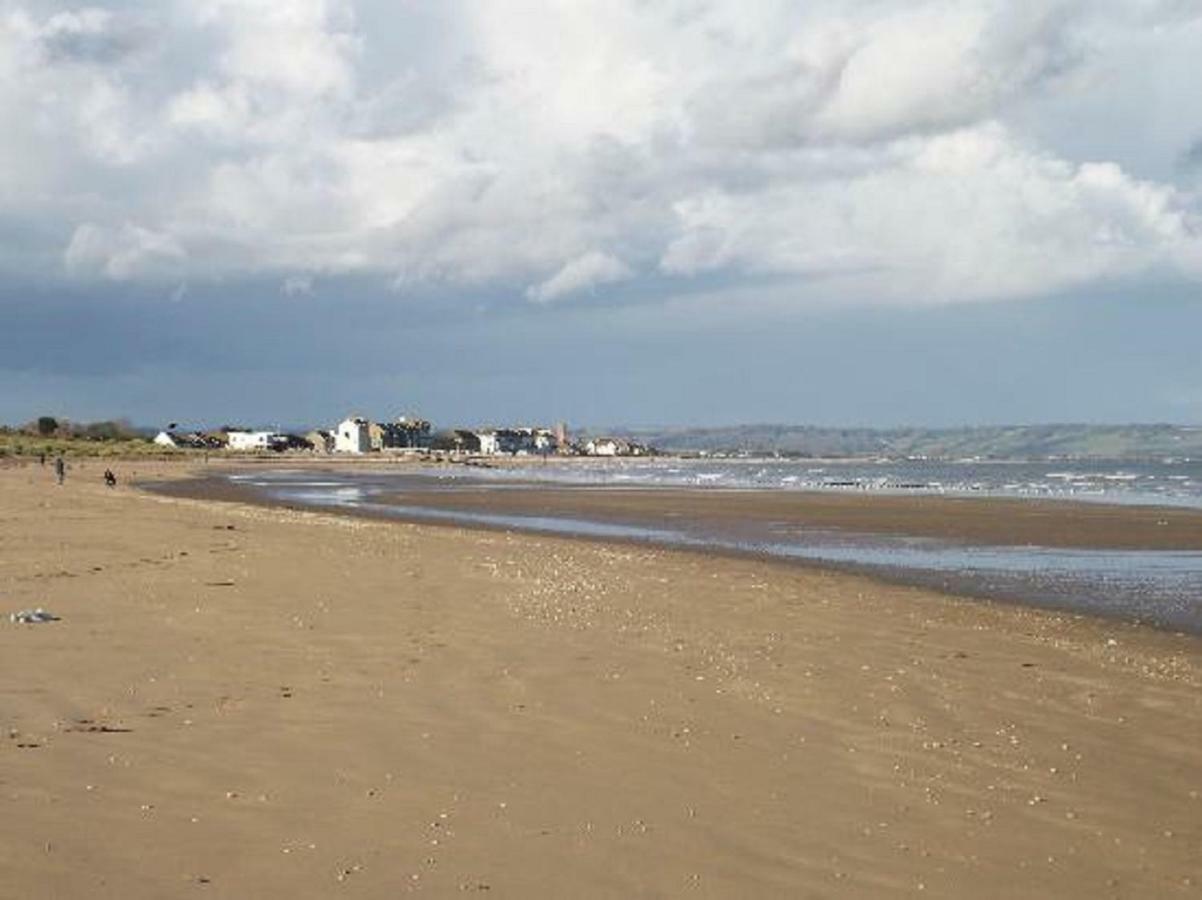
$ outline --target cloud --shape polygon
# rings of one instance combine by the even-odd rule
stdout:
[[[1074,285],[1147,273],[1198,277],[1201,209],[1187,164],[1168,174],[1137,171],[1117,159],[1083,154],[1078,146],[1109,146],[1125,125],[1099,117],[1075,143],[1049,144],[1032,111],[1051,99],[1104,101],[1110,80],[1138,66],[1149,89],[1202,75],[1188,35],[1202,36],[1202,17],[1194,4],[1148,0],[1058,0],[1028,8],[993,0],[796,4],[773,0],[746,6],[694,0],[405,5],[369,0],[168,0],[150,16],[124,7],[45,10],[45,4],[8,0],[0,21],[0,226],[37,235],[41,252],[3,256],[6,267],[60,259],[59,277],[123,280],[266,278],[285,285],[298,271],[379,279],[380,284],[487,290],[546,303],[607,284],[653,277],[658,291],[710,276],[735,284],[767,274],[792,282],[794,302],[940,302],[1039,295]]]
[[[601,285],[627,280],[633,276],[633,271],[619,259],[599,251],[592,251],[568,262],[551,277],[527,290],[527,297],[535,302],[546,303],[580,291],[593,289]]]
[[[1061,2],[1043,5],[1035,12],[989,3],[855,6],[799,23],[791,30],[782,22],[766,22],[783,30],[756,36],[764,52],[741,55],[730,69],[711,71],[706,89],[694,92],[691,125],[702,139],[730,145],[784,147],[835,141],[856,143],[882,141],[903,135],[959,128],[996,115],[1008,101],[1026,91],[1038,90],[1070,63],[1073,56],[1069,26],[1073,20]]]
[[[314,287],[314,278],[310,275],[291,275],[286,278],[281,286],[281,292],[286,296],[291,297],[305,295],[312,295]]]
[[[832,279],[856,296],[933,301],[1028,296],[1063,289],[1092,279],[1121,276],[1155,268],[1189,270],[1202,244],[1197,227],[1182,208],[1184,198],[1171,188],[1130,178],[1116,165],[1105,163],[1072,164],[1024,146],[998,125],[989,125],[911,143],[905,154],[848,178],[778,185],[771,198],[709,189],[681,200],[676,207],[681,232],[664,253],[659,265],[666,273],[687,275],[731,269],[796,275],[825,280],[813,290],[830,293]]]
[[[179,271],[188,256],[173,236],[128,223],[115,230],[109,230],[91,223],[86,223],[77,227],[64,253],[64,260],[68,269],[74,273],[84,275],[99,272],[114,280],[127,280],[143,277],[159,278]]]
[[[1181,155],[1181,161],[1183,165],[1191,168],[1202,166],[1202,137],[1190,144]]]
[[[145,34],[137,18],[116,16],[111,11],[93,8],[84,8],[79,10],[61,12],[50,17],[40,31],[41,44],[48,61],[55,63],[67,63],[112,65],[143,47]]]

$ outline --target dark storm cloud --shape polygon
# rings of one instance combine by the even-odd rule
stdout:
[[[520,302],[507,302],[405,306],[365,285],[316,285],[316,296],[289,297],[286,315],[270,285],[231,285],[173,303],[159,295],[25,294],[17,327],[0,329],[0,379],[24,392],[4,396],[0,418],[14,421],[47,409],[81,418],[124,414],[148,423],[167,415],[185,420],[320,423],[355,409],[389,415],[414,410],[445,424],[555,419],[594,423],[800,421],[840,424],[968,423],[1065,420],[1198,420],[1202,411],[1183,402],[1202,388],[1194,337],[1202,327],[1202,303],[1188,285],[1116,286],[1111,291],[1039,301],[911,310],[858,307],[740,316],[735,309],[720,325],[696,318],[686,305],[573,306],[546,312]]]

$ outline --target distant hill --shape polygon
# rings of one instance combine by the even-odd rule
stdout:
[[[1049,425],[968,427],[944,429],[914,428],[877,429],[779,425],[752,425],[706,428],[641,428],[613,429],[611,433],[631,438],[665,451],[770,454],[817,457],[900,457],[1026,459],[1065,458],[1146,458],[1179,457],[1202,458],[1202,426],[1154,425],[1097,425],[1057,424]]]

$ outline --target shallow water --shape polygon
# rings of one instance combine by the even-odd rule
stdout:
[[[470,483],[452,478],[414,478],[411,471],[402,475],[376,472],[323,473],[320,480],[299,472],[280,471],[230,476],[233,481],[255,488],[278,502],[367,512],[406,520],[472,524],[549,534],[636,541],[675,547],[753,554],[818,564],[885,577],[890,580],[1071,611],[1137,620],[1167,628],[1202,634],[1202,551],[1089,550],[1020,546],[972,546],[927,538],[809,529],[786,523],[741,526],[737,531],[709,521],[682,521],[671,527],[651,527],[635,522],[599,521],[581,517],[516,515],[492,512],[459,511],[384,502],[381,497],[403,486],[410,496],[420,496],[423,482],[432,491],[454,490]],[[501,483],[512,489],[522,489],[517,481],[507,477]]]
[[[1202,460],[1172,459],[1145,461],[1076,461],[1016,462],[977,460],[942,461],[899,459],[845,461],[750,459],[713,459],[633,458],[543,461],[532,459],[494,468],[471,467],[458,476],[504,483],[527,479],[563,484],[751,488],[791,490],[1063,499],[1121,504],[1145,504],[1202,508]]]

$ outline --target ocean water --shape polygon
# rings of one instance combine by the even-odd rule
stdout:
[[[551,462],[490,469],[473,467],[313,472],[278,470],[233,475],[229,478],[278,501],[319,508],[363,512],[406,520],[477,525],[549,534],[635,541],[665,546],[744,553],[820,565],[958,593],[1149,623],[1160,627],[1202,634],[1202,551],[1099,550],[969,545],[928,538],[805,528],[786,523],[771,523],[734,530],[717,523],[680,521],[669,526],[565,516],[456,511],[421,505],[421,493],[479,489],[522,490],[539,483],[637,486],[888,491],[1077,499],[1200,507],[1198,465],[1168,463],[1070,469],[1026,464],[833,464],[828,466],[789,462],[647,460],[631,464],[626,461]],[[400,490],[411,500],[400,504],[385,499]],[[816,484],[816,475],[835,483]],[[948,472],[971,477],[952,480]]]
[[[569,460],[514,460],[493,468],[473,467],[457,470],[458,476],[501,482],[531,480],[567,484],[702,487],[850,492],[866,492],[1057,499],[1110,503],[1202,507],[1202,460],[1168,459],[1149,461],[1087,461],[1013,462],[975,460],[943,461],[901,459],[850,461],[644,458]]]

